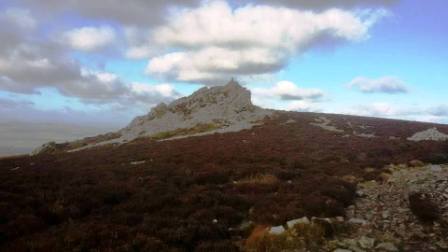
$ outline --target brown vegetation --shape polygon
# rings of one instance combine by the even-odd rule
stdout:
[[[431,199],[430,195],[423,193],[417,193],[417,192],[409,195],[409,202],[411,211],[421,220],[426,222],[430,222],[438,220],[440,217],[440,210],[437,204],[434,203]]]
[[[286,113],[262,126],[236,133],[218,134],[159,142],[143,139],[119,146],[104,146],[72,153],[45,154],[32,157],[21,157],[0,159],[0,251],[235,251],[249,234],[240,228],[241,223],[248,221],[261,225],[278,225],[305,215],[325,217],[343,215],[345,207],[352,203],[356,186],[343,177],[352,176],[360,180],[376,178],[381,172],[383,166],[390,163],[405,163],[416,158],[425,162],[447,161],[448,147],[446,143],[430,142],[419,143],[388,139],[389,135],[404,138],[429,126],[424,124],[352,117],[328,116],[338,128],[344,128],[348,119],[359,124],[368,124],[375,128],[377,138],[347,137],[310,125],[317,115],[305,113]],[[298,123],[283,123],[292,118]],[[366,171],[366,167],[375,168],[374,172]],[[137,165],[131,165],[135,161],[146,161]],[[446,132],[447,127],[438,129]]]

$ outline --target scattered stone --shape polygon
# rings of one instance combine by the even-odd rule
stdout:
[[[445,165],[424,165],[419,161],[409,162],[409,166],[403,164],[387,166],[387,178],[379,182],[369,181],[358,183],[358,193],[364,196],[356,199],[353,206],[347,207],[346,214],[349,224],[353,224],[349,237],[360,243],[360,249],[368,251],[398,251],[398,244],[403,245],[404,251],[421,251],[421,248],[426,248],[429,252],[431,245],[437,251],[446,244],[446,238],[447,226],[443,223],[448,223],[448,170]],[[369,237],[375,239],[375,245],[379,244],[377,249],[361,247],[363,237]],[[344,246],[338,246],[356,251],[356,247]],[[414,194],[419,195],[416,200],[409,196]],[[425,222],[420,221],[423,219],[430,220]],[[424,217],[416,217],[420,215]]]
[[[359,244],[361,248],[368,249],[369,249],[374,247],[375,240],[374,238],[370,238],[365,236],[362,236],[358,241]]]
[[[447,242],[440,240],[442,241],[438,241],[436,244],[439,248],[444,249],[448,249],[448,245]]]
[[[332,252],[354,252],[352,250],[337,248],[339,249],[337,249]]]
[[[442,171],[442,167],[439,165],[430,165],[429,167],[432,172],[438,172]]]
[[[397,251],[398,251],[398,248],[392,243],[388,242],[384,242],[379,244],[375,247],[377,250],[383,250],[392,252]]]
[[[314,126],[319,127],[325,130],[338,133],[342,133],[345,131],[340,129],[330,124],[333,122],[331,120],[323,116],[318,117],[320,118],[315,119],[315,122],[311,123],[310,124]]]
[[[424,163],[422,161],[418,160],[413,160],[409,162],[409,165],[413,167],[420,167],[424,166]]]
[[[9,170],[14,171],[21,169],[20,168],[22,167],[16,167]]]
[[[366,225],[367,223],[367,221],[363,219],[355,218],[350,218],[348,222],[352,224]]]
[[[279,235],[285,232],[285,228],[282,226],[274,226],[276,227],[271,227],[269,231],[269,234],[275,235]]]
[[[294,227],[297,224],[310,224],[310,221],[306,216],[301,218],[288,221],[287,222],[287,227],[290,228]]]
[[[139,165],[144,164],[147,162],[144,160],[140,161],[133,161],[129,163],[132,165]]]
[[[354,135],[359,137],[368,138],[374,138],[376,137],[375,133],[362,133],[354,132]]]

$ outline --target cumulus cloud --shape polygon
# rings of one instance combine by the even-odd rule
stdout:
[[[284,110],[314,112],[321,110],[317,104],[321,102],[321,98],[324,96],[324,92],[318,89],[312,88],[302,88],[289,81],[280,81],[269,87],[259,88],[261,87],[251,88],[253,103],[259,106],[276,109]]]
[[[91,51],[99,49],[109,45],[114,41],[116,36],[114,29],[108,26],[101,26],[99,27],[83,27],[70,30],[64,33],[62,36],[61,42],[67,44],[71,47],[78,50],[85,51]]]
[[[350,88],[356,88],[365,93],[386,93],[391,94],[404,93],[408,92],[408,89],[403,81],[398,78],[389,76],[384,76],[386,77],[382,77],[374,79],[365,77],[356,77],[346,85]]]
[[[213,1],[194,9],[186,9],[174,16],[164,25],[157,27],[152,34],[152,39],[154,44],[170,48],[169,53],[152,58],[147,66],[147,73],[170,80],[190,82],[198,82],[215,85],[226,80],[231,76],[239,76],[263,74],[275,72],[284,67],[292,56],[301,53],[309,48],[317,45],[324,38],[351,41],[359,41],[367,38],[369,29],[372,24],[372,16],[381,16],[382,12],[371,11],[367,16],[339,9],[331,9],[321,12],[303,11],[281,7],[274,7],[266,5],[246,5],[233,10],[226,1]]]
[[[324,95],[323,91],[318,89],[314,89],[300,88],[295,84],[291,82],[287,81],[280,81],[275,84],[269,88],[256,88],[252,90],[253,94],[257,96],[268,97],[276,97],[282,100],[316,100],[320,98]]]
[[[448,123],[448,106],[444,105],[432,106],[421,106],[413,105],[415,106],[400,105],[394,104],[387,102],[375,102],[370,104],[362,104],[355,106],[350,109],[341,112],[343,113],[357,115],[389,118],[419,121],[423,121],[443,123]]]
[[[141,104],[145,106],[153,105],[162,101],[167,101],[177,97],[177,91],[168,89],[168,85],[156,86],[153,90],[140,88],[136,90],[133,84],[125,82],[118,76],[104,71],[93,71],[85,68],[77,61],[71,58],[66,47],[59,43],[36,36],[35,31],[31,31],[28,26],[23,25],[24,21],[4,17],[10,15],[11,10],[0,12],[0,38],[2,42],[0,46],[0,90],[23,94],[39,94],[42,88],[53,88],[63,96],[76,98],[85,103],[98,104],[122,104],[130,105]],[[90,50],[106,44],[113,36],[109,27],[93,28],[89,26],[71,31],[66,34],[70,39],[71,45],[83,50]]]

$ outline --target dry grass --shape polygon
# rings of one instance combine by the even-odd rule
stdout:
[[[319,249],[325,240],[325,228],[321,225],[317,223],[312,223],[308,224],[298,224],[281,234],[277,235],[269,234],[267,228],[255,228],[251,235],[246,242],[245,247],[246,251],[260,252],[289,251],[294,251],[302,249],[307,249],[307,251],[316,251],[315,249]]]
[[[346,118],[355,123],[374,126],[378,137],[373,139],[354,137],[344,138],[310,125],[317,114],[301,113],[287,113],[258,127],[238,132],[180,139],[173,141],[151,141],[140,139],[117,147],[105,146],[69,153],[60,153],[0,159],[0,251],[196,251],[232,250],[232,242],[240,242],[248,236],[239,232],[241,222],[251,221],[255,224],[276,225],[303,215],[325,217],[342,216],[345,206],[353,200],[355,188],[340,178],[350,174],[356,179],[363,179],[365,167],[372,167],[382,171],[384,166],[391,163],[406,163],[415,158],[430,163],[435,154],[448,153],[448,142],[434,142],[410,143],[404,139],[415,132],[429,128],[427,124],[408,123],[355,117],[328,116],[338,128],[344,128]],[[319,242],[320,231],[303,227],[297,235],[288,233],[286,237],[268,238],[258,246],[273,249],[304,244],[310,248]],[[139,166],[130,165],[134,160],[147,160],[146,164]],[[401,138],[392,141],[388,139],[388,133]],[[194,132],[206,130],[211,127],[197,127]],[[441,131],[448,132],[448,126],[438,126]],[[283,124],[290,119],[296,120],[295,124]],[[339,230],[333,226],[332,230],[337,234]]]
[[[213,130],[220,128],[220,125],[215,124],[213,123],[210,123],[206,124],[198,124],[194,127],[190,128],[177,129],[172,131],[166,131],[155,134],[150,137],[152,139],[157,140],[161,140],[179,136],[191,135],[205,132]]]
[[[258,174],[251,176],[241,180],[236,183],[241,184],[247,184],[266,185],[274,185],[278,184],[279,180],[277,177],[271,174]]]

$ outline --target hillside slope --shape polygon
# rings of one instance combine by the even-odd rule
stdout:
[[[125,144],[100,146],[78,151],[0,159],[0,248],[4,251],[46,251],[89,250],[94,249],[120,251],[225,251],[251,250],[250,243],[259,231],[301,217],[328,217],[345,216],[346,208],[357,202],[356,183],[372,180],[383,181],[390,164],[418,164],[417,159],[427,163],[448,163],[448,142],[443,139],[444,134],[448,134],[448,126],[413,122],[349,116],[308,113],[276,112],[273,117],[265,119],[263,124],[242,131],[191,137],[160,142],[150,138],[140,138]],[[422,240],[420,244],[434,244],[441,241],[441,236],[436,235]],[[316,238],[318,247],[324,247],[323,241]],[[267,243],[256,243],[259,248]],[[433,128],[429,134],[420,134]],[[405,246],[408,241],[402,240],[401,245]],[[411,248],[421,248],[410,244]]]

